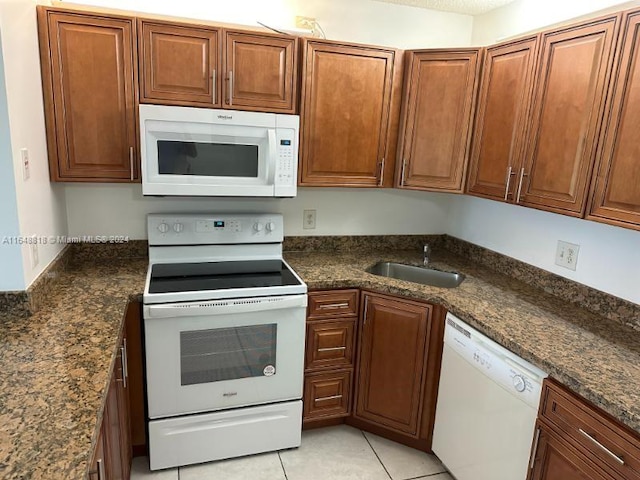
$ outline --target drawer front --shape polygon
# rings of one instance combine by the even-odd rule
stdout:
[[[350,402],[352,370],[345,370],[336,372],[317,374],[309,374],[305,376],[304,396],[303,401],[304,405],[303,416],[303,420],[335,418],[348,416],[350,409]]]
[[[630,480],[640,480],[640,439],[608,417],[570,392],[552,382],[546,381],[544,388],[540,416],[573,439],[575,443],[588,451],[592,459],[615,476]]]
[[[343,316],[350,316],[357,315],[358,307],[358,290],[343,290],[320,292],[310,292],[308,298],[309,302],[308,313],[309,318],[325,318]]]
[[[316,321],[307,323],[306,368],[310,370],[312,369],[336,367],[344,368],[352,366],[353,362],[354,343],[356,318],[337,321]]]

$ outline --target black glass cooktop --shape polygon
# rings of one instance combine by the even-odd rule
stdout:
[[[260,260],[256,261],[217,262],[199,263],[161,264],[152,265],[149,293],[170,293],[241,288],[272,287],[301,285],[289,268],[280,260]]]

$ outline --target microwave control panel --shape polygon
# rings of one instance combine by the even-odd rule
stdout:
[[[297,179],[297,139],[295,136],[296,132],[292,129],[277,129],[277,135],[276,144],[278,155],[278,160],[275,183],[279,186],[292,186],[296,185]]]

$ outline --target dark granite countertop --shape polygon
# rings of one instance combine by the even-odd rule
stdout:
[[[143,259],[84,261],[61,272],[40,310],[29,317],[0,312],[0,477],[4,479],[81,479],[85,477],[101,419],[110,376],[114,366],[125,309],[129,300],[140,295],[143,290],[147,261]],[[445,252],[434,257],[433,268],[463,272],[468,276],[459,288],[449,290],[419,285],[367,274],[364,269],[382,259],[418,264],[422,259],[412,251],[374,252],[364,251],[349,253],[317,252],[286,253],[285,257],[312,289],[353,287],[369,289],[442,304],[459,317],[524,358],[544,369],[567,386],[602,408],[636,431],[640,433],[640,340],[638,331],[599,316],[470,261]]]

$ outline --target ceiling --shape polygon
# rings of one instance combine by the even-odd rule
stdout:
[[[504,5],[511,3],[516,0],[374,0],[380,2],[396,4],[451,12],[470,15],[478,15],[489,11]]]

